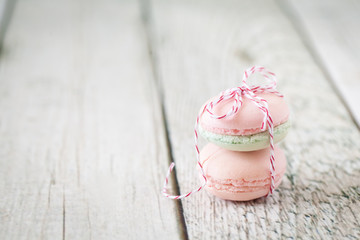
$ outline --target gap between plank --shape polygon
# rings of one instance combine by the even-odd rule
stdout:
[[[280,9],[289,20],[298,34],[300,39],[310,54],[313,59],[315,63],[319,68],[334,91],[338,98],[345,108],[349,115],[353,123],[357,128],[360,132],[360,126],[357,122],[347,102],[344,98],[342,94],[338,89],[335,82],[324,63],[321,57],[317,52],[315,47],[312,43],[306,29],[302,23],[300,18],[296,12],[291,5],[291,3],[287,3],[287,1],[283,0],[275,0]]]
[[[11,19],[15,6],[17,0],[4,0],[0,6],[0,54],[2,50],[2,43],[6,33],[7,27],[9,26]]]
[[[63,184],[63,217],[62,221],[63,219],[62,224],[62,239],[65,240],[65,236],[66,232],[65,230],[66,218],[66,213],[65,206],[66,208],[65,201],[65,187]]]
[[[168,155],[169,165],[171,162],[175,162],[174,159],[168,124],[167,116],[164,101],[164,93],[161,79],[158,71],[158,67],[157,52],[154,34],[153,28],[152,15],[151,5],[150,0],[139,0],[140,4],[141,18],[146,37],[148,51],[155,85],[156,94],[160,101],[161,116],[161,120],[163,124],[165,132],[165,138]],[[175,200],[175,204],[177,209],[177,216],[179,224],[179,229],[180,237],[185,240],[189,239],[185,220],[183,212],[183,206],[181,200]],[[180,190],[176,170],[175,168],[172,172],[171,180],[172,184],[171,186],[174,190],[174,195],[180,195]]]

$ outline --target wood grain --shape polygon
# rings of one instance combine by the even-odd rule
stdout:
[[[154,85],[138,3],[131,1],[86,1],[24,0],[18,2],[14,17],[5,40],[0,62],[0,239],[153,239],[180,238],[181,227],[176,218],[177,213],[176,202],[168,201],[159,195],[168,160],[163,123],[161,117],[159,100]]]
[[[360,97],[359,93],[360,85],[360,72],[359,68],[360,62],[360,30],[359,26],[360,20],[360,2],[351,0],[339,1],[333,0],[329,1],[322,0],[318,1],[283,1],[284,5],[288,4],[287,6],[293,19],[297,24],[305,40],[316,56],[321,66],[329,73],[329,77],[341,94],[353,115],[358,126],[360,126]]]
[[[154,40],[152,51],[156,56],[158,73],[164,89],[165,105],[174,158],[177,164],[177,172],[181,193],[185,193],[199,184],[195,163],[192,128],[199,108],[204,101],[226,88],[238,85],[244,69],[254,64],[261,64],[276,72],[279,77],[279,90],[284,93],[292,111],[293,126],[291,132],[281,145],[285,150],[288,161],[287,172],[282,184],[272,197],[244,203],[219,200],[203,192],[182,201],[189,239],[358,239],[360,235],[359,215],[360,211],[360,135],[344,106],[305,46],[289,20],[274,2],[257,0],[253,1],[166,1],[158,0],[153,2],[153,15],[151,29]]]

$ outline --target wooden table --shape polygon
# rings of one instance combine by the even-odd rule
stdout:
[[[139,1],[101,0],[18,0],[5,36],[0,57],[0,239],[273,239],[360,239],[360,96],[360,27],[360,3],[356,1],[301,1],[231,0],[221,1],[145,0]],[[292,131],[281,145],[285,150],[288,161],[287,171],[282,184],[273,196],[248,202],[233,202],[216,199],[204,191],[182,201],[167,200],[159,193],[170,161],[176,161],[176,178],[172,179],[173,188],[183,193],[199,185],[193,141],[193,126],[197,112],[204,101],[224,89],[239,85],[243,70],[255,64],[263,65],[277,73],[279,90],[285,95],[292,112]]]

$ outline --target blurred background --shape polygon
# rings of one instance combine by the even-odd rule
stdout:
[[[296,239],[359,239],[360,189],[360,69],[360,2],[355,0],[303,0],[223,0],[137,0],[0,0],[0,239]],[[283,92],[292,112],[292,130],[282,145],[288,160],[287,172],[282,184],[272,197],[241,203],[219,200],[203,192],[183,201],[171,201],[162,197],[160,192],[168,165],[176,161],[176,174],[171,180],[173,194],[184,193],[198,185],[193,137],[193,125],[200,106],[208,99],[225,89],[239,85],[244,69],[261,64],[278,75],[278,91]]]

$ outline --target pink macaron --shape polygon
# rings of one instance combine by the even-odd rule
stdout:
[[[263,131],[261,129],[264,117],[263,113],[255,103],[247,98],[243,98],[243,104],[236,114],[225,118],[219,119],[213,118],[206,110],[200,117],[199,132],[206,140],[224,148],[235,151],[253,151],[269,147],[269,135],[267,130]],[[257,94],[267,101],[269,110],[274,124],[274,142],[276,143],[282,140],[287,134],[290,127],[289,118],[289,109],[283,97],[270,93]],[[214,114],[219,115],[226,114],[233,105],[233,100],[229,99],[216,104],[213,109]]]
[[[270,187],[270,162],[269,158],[270,154],[270,148],[249,152],[244,152],[232,151],[221,148],[219,146],[209,143],[202,150],[200,154],[200,160],[203,166],[207,181],[206,188],[209,192],[218,197],[223,199],[237,201],[246,201],[262,197],[268,194]],[[282,150],[275,145],[275,189],[280,183],[286,169],[286,159]]]

